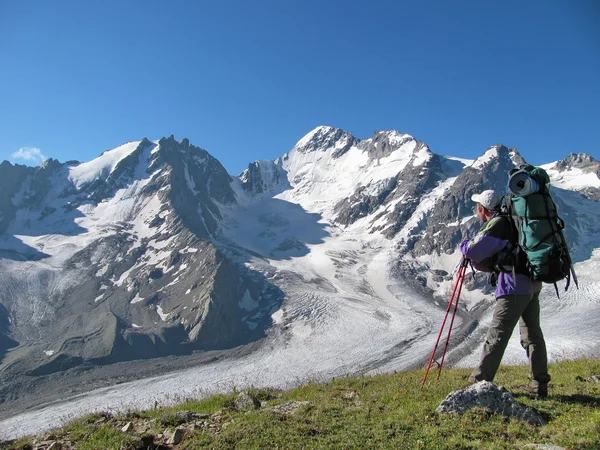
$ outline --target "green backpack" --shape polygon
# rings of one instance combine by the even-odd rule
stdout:
[[[511,193],[506,199],[506,209],[518,232],[518,244],[527,256],[527,264],[531,278],[537,281],[554,284],[558,296],[558,289],[555,282],[566,278],[565,291],[570,286],[571,277],[578,288],[577,278],[573,266],[566,241],[563,234],[564,222],[558,215],[557,208],[549,193],[549,176],[542,168],[529,165],[524,165],[510,172],[508,186]]]

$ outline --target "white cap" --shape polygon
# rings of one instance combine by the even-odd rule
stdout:
[[[478,194],[472,195],[471,200],[482,205],[482,206],[491,211],[498,210],[501,204],[502,200],[502,195],[499,195],[496,191],[492,190],[486,190]]]

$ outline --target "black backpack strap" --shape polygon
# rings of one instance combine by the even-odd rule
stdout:
[[[567,291],[570,285],[571,277],[572,276],[575,285],[577,289],[579,288],[577,278],[573,267],[573,263],[571,259],[567,244],[565,240],[561,230],[564,229],[564,222],[558,215],[558,210],[555,203],[548,193],[544,202],[544,203],[548,216],[550,216],[550,213],[548,205],[548,201],[552,202],[554,209],[556,212],[556,216],[558,223],[558,229],[555,229],[553,221],[550,221],[551,227],[553,231],[553,236],[555,244],[562,247],[566,250],[567,258],[569,265],[569,271],[566,276],[566,280],[565,291]],[[554,283],[557,291],[557,297],[558,295],[558,290],[556,287],[556,283]],[[562,242],[559,242],[559,237]]]

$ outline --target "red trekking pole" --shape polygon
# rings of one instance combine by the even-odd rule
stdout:
[[[440,338],[442,334],[450,311],[454,304],[454,310],[451,321],[442,357],[441,363],[439,366],[438,375],[436,381],[439,379],[449,341],[454,320],[458,306],[458,303],[463,283],[466,270],[468,263],[468,259],[464,258],[461,261],[456,280],[447,308],[446,313],[444,318],[428,363],[424,377],[421,384],[421,389],[424,386],[439,344]],[[456,295],[456,303],[454,301]]]

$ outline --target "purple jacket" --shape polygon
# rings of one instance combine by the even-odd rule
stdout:
[[[472,239],[463,241],[459,246],[461,253],[473,262],[474,267],[478,270],[489,272],[493,271],[493,257],[500,253],[508,253],[510,248],[511,230],[510,224],[507,219],[497,214],[484,224],[483,229]],[[522,295],[539,291],[542,286],[542,282],[532,281],[529,276],[520,273],[516,273],[513,279],[513,272],[500,272],[495,293],[496,298],[512,295]]]

